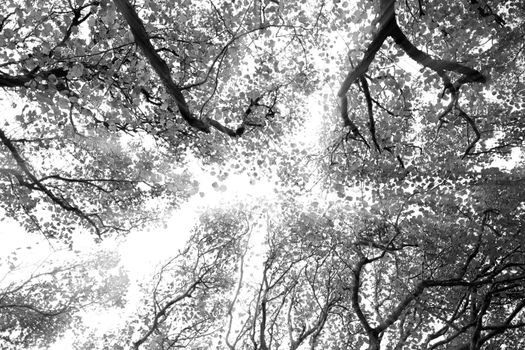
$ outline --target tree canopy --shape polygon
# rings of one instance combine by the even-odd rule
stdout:
[[[525,320],[525,162],[523,157],[525,128],[525,4],[520,0],[405,0],[301,0],[161,0],[64,0],[42,1],[7,0],[0,4],[0,101],[4,111],[0,121],[0,215],[17,221],[28,234],[36,234],[50,241],[75,247],[75,236],[82,235],[108,242],[147,228],[156,230],[178,210],[196,201],[206,202],[211,192],[228,195],[227,179],[249,179],[250,187],[231,182],[243,196],[221,209],[209,207],[194,225],[185,247],[159,266],[153,275],[131,283],[122,271],[115,285],[106,285],[91,275],[102,268],[88,258],[81,269],[54,264],[44,271],[25,276],[13,268],[5,270],[13,281],[0,288],[0,345],[49,347],[64,334],[75,334],[77,348],[194,349],[444,349],[467,350],[523,347]],[[86,301],[126,315],[121,323],[101,336],[78,316]],[[246,199],[249,192],[264,185],[273,193],[265,199]],[[115,306],[102,300],[115,300],[111,290],[127,290]]]

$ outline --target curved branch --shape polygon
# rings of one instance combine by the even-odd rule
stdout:
[[[160,56],[153,46],[142,21],[133,7],[127,0],[114,0],[114,2],[128,24],[134,37],[136,43],[140,48],[159,77],[169,94],[174,98],[183,119],[191,126],[202,132],[209,133],[211,128],[208,123],[193,116],[179,86],[174,82],[169,68],[166,62]]]
[[[351,297],[352,307],[358,318],[365,331],[369,334],[373,332],[374,330],[369,323],[359,303],[359,292],[361,281],[360,283],[361,278],[361,274],[363,267],[368,263],[367,259],[363,258],[357,264],[353,271],[354,278],[353,285],[351,289]]]
[[[471,151],[475,146],[480,139],[481,138],[481,134],[473,118],[471,117],[461,109],[457,107],[458,112],[460,116],[466,120],[473,130],[475,134],[474,138],[470,143],[463,155],[462,158],[464,158],[469,155]]]
[[[380,0],[380,28],[373,38],[372,42],[367,48],[365,52],[364,57],[359,64],[348,73],[339,90],[338,96],[341,100],[341,104],[344,104],[343,98],[346,94],[352,84],[363,78],[370,65],[374,59],[382,44],[389,35],[396,42],[407,55],[418,63],[436,72],[442,79],[446,88],[453,94],[464,84],[475,82],[486,83],[486,77],[478,71],[465,65],[452,61],[433,58],[413,45],[403,32],[396,21],[395,6],[395,0]],[[462,76],[453,85],[446,72],[455,72]],[[342,113],[344,123],[348,126],[348,122]]]
[[[210,118],[200,119],[193,116],[179,86],[174,81],[167,63],[163,60],[153,46],[142,21],[133,7],[128,0],[114,0],[114,2],[128,24],[134,37],[136,43],[140,48],[159,77],[168,92],[174,99],[183,119],[192,127],[198,130],[206,133],[210,133],[210,126],[227,135],[233,137],[237,137],[243,134],[243,124],[236,130],[231,129],[223,125],[219,122]],[[206,80],[211,71],[212,65],[206,78]]]
[[[415,47],[403,32],[394,19],[389,35],[394,39],[395,43],[399,45],[407,54],[411,58],[418,63],[434,71],[443,79],[446,87],[455,90],[460,87],[458,86],[451,86],[448,78],[445,74],[446,71],[456,72],[463,76],[459,81],[460,85],[464,83],[475,82],[486,83],[486,77],[478,71],[474,69],[456,62],[445,60],[432,58],[431,56]]]
[[[389,0],[386,4],[384,0],[381,3],[382,9],[380,21],[381,27],[374,37],[371,43],[368,47],[361,62],[351,71],[348,74],[343,82],[341,87],[338,93],[338,97],[341,98],[346,94],[351,85],[364,75],[383,43],[390,34],[391,28],[394,23],[395,18],[394,5],[395,1]]]
[[[370,147],[368,143],[364,137],[363,137],[358,128],[356,124],[349,118],[348,111],[348,104],[347,97],[342,95],[341,100],[341,114],[343,121],[344,119],[345,126],[349,126],[350,127],[350,131],[353,135],[355,139],[358,139],[364,142],[366,146],[370,149]],[[349,135],[348,133],[347,138]]]

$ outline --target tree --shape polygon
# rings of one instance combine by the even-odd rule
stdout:
[[[184,6],[174,22],[168,11],[159,17],[160,6],[148,1],[140,6],[151,32],[146,32],[144,23],[128,2],[91,1],[58,1],[41,3],[7,2],[2,4],[1,39],[4,44],[0,59],[0,85],[14,100],[13,105],[23,105],[1,127],[2,159],[1,173],[5,201],[2,205],[7,215],[18,218],[20,212],[25,215],[24,223],[29,230],[41,230],[45,235],[69,237],[68,231],[80,225],[101,236],[106,232],[127,231],[150,220],[159,209],[144,212],[153,201],[162,200],[169,209],[194,192],[196,185],[188,173],[174,174],[189,149],[207,159],[218,160],[226,156],[223,147],[229,147],[219,135],[195,135],[195,130],[208,131],[210,125],[228,135],[254,134],[278,115],[282,99],[296,105],[286,118],[292,119],[303,110],[297,103],[295,88],[310,89],[315,84],[308,79],[311,69],[303,60],[286,62],[281,68],[277,60],[295,53],[299,44],[306,45],[301,32],[307,29],[295,24],[260,22],[271,13],[267,4],[264,13],[254,13],[247,4],[235,9],[231,3]],[[287,46],[293,50],[267,52],[258,45],[273,41],[277,32],[290,36]],[[200,25],[191,30],[181,27],[177,21],[193,17]],[[251,60],[257,56],[255,70],[241,71],[240,60]],[[252,137],[245,148],[254,153],[270,141],[255,142]],[[38,214],[43,208],[57,212],[49,222]],[[274,123],[267,135],[280,135],[281,124]],[[64,161],[49,164],[40,160],[56,157]],[[51,42],[42,42],[47,35],[56,38]],[[127,22],[131,23],[133,35],[129,35]],[[158,86],[159,74],[166,87]],[[225,124],[240,124],[233,129]],[[189,97],[189,103],[184,99],[183,92]],[[145,54],[147,61],[142,58],[140,50]],[[274,8],[272,18],[278,17]]]
[[[264,221],[257,214],[248,219],[239,209],[204,215],[186,249],[160,268],[150,287],[144,289],[144,304],[128,322],[129,330],[120,331],[111,345],[126,347],[131,341],[135,348],[216,347],[222,349],[317,349],[321,348],[380,349],[484,349],[503,344],[518,349],[525,325],[523,321],[525,284],[522,236],[515,228],[523,222],[522,218],[506,215],[502,221],[488,211],[482,218],[459,208],[440,205],[422,215],[405,212],[398,216],[397,222],[382,214],[359,212],[349,216],[349,206],[343,202],[331,208],[312,207],[300,209],[298,203],[287,200],[270,213],[282,213],[270,216],[267,209],[261,209]],[[251,242],[259,230],[265,231],[263,244]]]
[[[104,332],[103,336],[92,334],[90,328],[78,331],[76,347],[80,349],[90,348],[175,349],[185,347],[203,349],[215,344],[230,309],[228,297],[234,287],[234,277],[237,272],[239,260],[250,234],[249,223],[241,212],[233,210],[204,213],[192,229],[192,233],[186,245],[171,258],[161,263],[153,276],[140,284],[139,302],[132,306],[131,313],[119,327]]]
[[[165,265],[143,290],[143,306],[136,309],[125,330],[97,342],[100,346],[170,348],[182,346],[270,350],[280,348],[456,349],[481,350],[503,343],[510,348],[520,348],[524,324],[523,224],[525,217],[523,146],[525,4],[521,1],[368,0],[307,2],[258,1],[78,1],[42,2],[39,11],[32,11],[26,2],[9,2],[0,6],[0,43],[6,44],[0,55],[0,85],[23,107],[0,126],[0,173],[3,210],[12,217],[20,217],[27,228],[67,240],[79,225],[103,237],[110,232],[125,232],[164,215],[200,190],[185,162],[196,159],[217,169],[218,182],[232,172],[276,182],[277,198],[270,204],[210,214],[201,220],[186,249]],[[313,136],[301,131],[311,118],[309,98],[322,104],[317,147],[303,148],[300,138]],[[53,33],[54,43],[42,42],[42,34]],[[41,161],[51,156],[63,159],[54,165]],[[259,247],[250,246],[251,237],[258,237]]]
[[[521,145],[520,139],[514,139],[509,123],[501,121],[501,115],[513,115],[513,105],[521,106],[521,101],[511,101],[498,94],[503,84],[508,84],[507,75],[494,67],[496,50],[516,50],[513,55],[501,58],[518,69],[522,69],[523,61],[519,54],[521,50],[519,46],[512,49],[509,40],[523,34],[520,25],[522,18],[514,15],[522,9],[517,2],[499,2],[496,9],[489,2],[484,5],[476,1],[463,1],[446,8],[440,1],[418,1],[416,12],[409,1],[404,4],[391,0],[384,0],[364,5],[363,11],[368,11],[372,5],[377,9],[378,17],[370,26],[367,32],[372,33],[372,41],[367,47],[361,60],[346,76],[338,93],[341,100],[341,116],[345,125],[349,127],[349,137],[357,138],[370,148],[370,143],[377,152],[386,151],[394,156],[393,147],[401,155],[398,144],[407,147],[406,133],[420,124],[424,129],[438,122],[437,133],[448,124],[465,125],[467,138],[458,144],[466,144],[462,158],[487,153],[498,153],[508,151],[509,147]],[[354,82],[358,84],[365,101],[371,143],[362,137],[355,120],[349,119],[347,93]],[[404,54],[421,66],[426,81],[411,83],[410,75],[386,64],[385,60],[397,61]],[[395,130],[395,137],[386,144],[378,141],[383,138],[375,133],[382,130],[381,125],[386,116],[387,120],[398,119],[405,129]],[[441,88],[440,99],[447,97],[449,101],[441,108],[442,103],[435,105],[420,100],[425,97],[421,92],[435,91]],[[393,43],[386,43],[388,55],[379,58],[377,64],[372,67],[377,54],[389,37]],[[398,89],[404,102],[401,106],[392,102],[397,94],[391,88]],[[487,76],[491,79],[484,92],[479,86],[465,87],[465,84],[487,83]],[[478,123],[479,118],[497,112],[499,117]],[[508,8],[512,14],[505,20],[497,13]],[[496,131],[501,133],[494,144],[488,145],[487,140],[493,138]],[[496,43],[484,49],[482,43],[487,40],[492,40]],[[496,99],[484,98],[488,92],[494,92]],[[426,42],[426,53],[417,47]],[[470,66],[475,64],[482,67],[484,72]],[[380,113],[377,117],[372,110],[374,106]],[[451,29],[453,21],[458,29]],[[427,52],[431,52],[441,58],[436,58]],[[477,57],[470,52],[480,52]],[[368,79],[374,84],[369,87]],[[439,38],[433,35],[439,31]],[[441,79],[441,86],[435,78]],[[404,162],[399,158],[401,168]],[[473,62],[468,65],[461,62]]]
[[[32,346],[48,346],[74,324],[80,321],[80,312],[95,308],[117,307],[123,305],[128,280],[124,271],[117,268],[118,258],[114,253],[102,252],[89,257],[69,259],[61,262],[59,253],[53,254],[54,261],[48,259],[41,261],[35,266],[24,266],[25,262],[18,262],[16,251],[1,262],[3,267],[8,267],[0,286],[0,344],[3,349],[11,349],[28,348]]]

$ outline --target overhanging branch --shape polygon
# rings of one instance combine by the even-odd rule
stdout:
[[[237,132],[242,126],[238,129],[234,130],[222,125],[220,122],[209,118],[203,119],[196,118],[191,112],[181,89],[174,81],[167,63],[163,60],[153,46],[142,21],[133,7],[128,0],[113,0],[116,6],[122,14],[130,28],[136,43],[141,49],[151,66],[157,74],[167,91],[175,101],[183,119],[192,127],[198,130],[206,133],[210,133],[210,126],[223,133],[232,137],[240,136],[241,133]]]
[[[390,36],[401,48],[408,56],[418,63],[436,72],[442,79],[447,90],[454,94],[460,88],[462,84],[475,82],[486,83],[486,78],[481,72],[462,64],[456,62],[433,58],[413,45],[403,32],[396,21],[395,6],[395,0],[380,0],[380,29],[374,36],[364,55],[360,63],[348,73],[338,93],[342,105],[345,103],[344,99],[351,85],[364,77],[367,70],[374,59],[382,44],[386,38]],[[449,79],[447,72],[453,72],[461,75],[454,84]],[[345,125],[349,125],[343,109],[341,116],[342,116]]]

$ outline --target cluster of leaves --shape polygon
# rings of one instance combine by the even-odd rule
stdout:
[[[143,224],[162,211],[150,204],[162,202],[164,208],[172,208],[194,193],[195,185],[190,174],[175,172],[190,152],[206,161],[221,162],[231,159],[243,164],[234,153],[240,152],[228,139],[243,136],[242,154],[255,159],[260,148],[267,147],[299,125],[306,114],[303,101],[306,95],[314,90],[317,80],[310,48],[322,45],[315,32],[324,25],[322,6],[304,10],[297,4],[282,5],[272,2],[238,2],[142,1],[133,6],[127,1],[13,1],[3,2],[0,8],[0,85],[11,102],[12,117],[7,116],[0,126],[0,175],[3,212],[21,220],[29,231],[39,230],[47,236],[68,239],[72,230],[82,226],[101,236],[107,232],[126,231]],[[307,24],[317,15],[315,25]],[[191,18],[193,26],[183,26]]]
[[[506,199],[492,200],[493,211],[478,212],[470,203],[441,203],[429,201],[420,207],[426,212],[417,214],[407,207],[402,211],[373,213],[369,210],[355,211],[345,200],[326,208],[320,205],[303,207],[293,200],[272,204],[273,210],[265,209],[250,218],[238,209],[204,215],[186,249],[161,267],[149,287],[144,289],[144,304],[122,331],[118,331],[109,346],[126,348],[131,343],[134,348],[173,349],[182,347],[228,349],[363,349],[378,350],[384,346],[389,349],[481,349],[505,345],[512,349],[523,347],[525,301],[525,266],[522,229],[524,219],[504,209],[509,207]],[[492,196],[486,192],[473,195],[472,201]]]
[[[461,1],[452,5],[441,1],[414,1],[400,2],[384,0],[375,2],[358,2],[359,11],[366,13],[373,5],[378,16],[370,30],[360,34],[359,45],[351,54],[349,71],[339,91],[341,102],[341,115],[345,125],[344,133],[338,132],[330,150],[330,164],[334,173],[347,173],[365,175],[367,182],[382,172],[399,176],[416,173],[420,175],[443,170],[458,174],[473,172],[475,167],[489,166],[495,158],[509,156],[513,149],[520,149],[524,143],[519,131],[523,129],[523,84],[521,77],[525,68],[522,45],[516,44],[516,38],[524,36],[522,3],[515,1],[492,2]],[[362,43],[371,40],[364,53],[360,54]],[[355,82],[357,89],[350,89]],[[368,17],[363,22],[371,23]]]
[[[10,268],[6,271],[1,271],[4,275],[0,287],[0,346],[4,349],[15,349],[35,347],[46,347],[51,344],[73,325],[80,322],[80,313],[93,308],[120,307],[124,305],[126,291],[128,287],[128,279],[124,271],[116,266],[119,260],[116,254],[103,251],[88,257],[62,257],[62,261],[58,260],[59,253],[53,254],[54,262],[49,258],[32,266],[25,266],[17,260],[17,251],[2,261],[2,265]]]
[[[178,254],[161,264],[154,275],[140,286],[140,300],[132,306],[132,314],[120,326],[104,333],[102,337],[96,335],[88,328],[76,330],[77,338],[75,346],[80,349],[91,348],[111,348],[156,349],[189,348],[204,349],[216,344],[218,332],[222,329],[226,315],[232,310],[229,304],[229,295],[234,286],[241,252],[245,250],[249,232],[248,222],[243,213],[214,212],[203,215],[195,226],[185,247]]]

